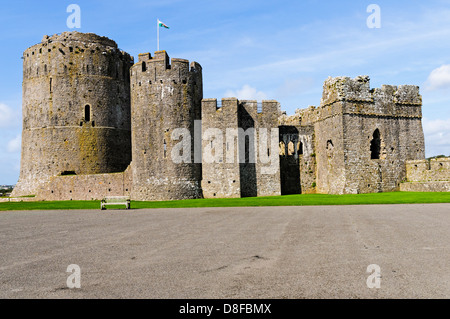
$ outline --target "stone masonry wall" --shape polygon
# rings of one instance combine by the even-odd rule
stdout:
[[[235,98],[223,99],[219,108],[216,99],[203,99],[202,106],[203,154],[202,163],[203,178],[202,183],[203,194],[205,198],[212,198],[271,196],[280,195],[280,176],[278,150],[278,124],[279,104],[275,101],[264,101],[258,106],[257,101],[240,101]],[[272,135],[272,128],[276,129],[274,135]]]
[[[354,79],[346,77],[329,78],[325,81],[322,100],[319,108],[312,107],[299,112],[302,125],[314,124],[315,130],[317,165],[317,192],[341,194],[348,193],[362,193],[398,190],[401,181],[405,180],[405,160],[424,159],[424,140],[421,119],[421,108],[422,102],[418,87],[414,86],[384,86],[380,89],[370,89],[369,77],[361,76]],[[379,150],[372,152],[372,148]]]
[[[401,191],[426,192],[450,192],[450,158],[436,158],[438,159],[425,160],[407,161],[406,166],[406,171],[407,181],[399,186]]]
[[[129,167],[125,172],[104,174],[81,175],[63,176],[52,176],[47,183],[41,186],[36,195],[36,200],[44,200],[48,201],[55,200],[100,200],[107,196],[130,196],[132,184],[131,179],[131,170]]]
[[[240,183],[239,156],[239,151],[237,135],[239,101],[234,98],[228,98],[221,101],[221,107],[218,107],[217,99],[203,99],[202,104],[202,148],[203,152],[202,161],[202,189],[204,198],[239,198],[241,195]]]
[[[133,181],[132,198],[136,200],[170,200],[194,198],[201,198],[201,159],[195,155],[195,147],[200,148],[201,143],[194,143],[196,134],[201,134],[201,129],[196,131],[196,120],[201,120],[202,80],[202,68],[198,63],[180,59],[172,59],[170,64],[168,54],[164,51],[158,51],[153,58],[149,53],[139,55],[139,62],[132,67],[131,72],[132,133]]]
[[[280,135],[280,171],[281,195],[289,194],[314,193],[316,185],[316,155],[314,151],[314,126],[285,125],[279,125]],[[286,122],[282,120],[283,124]]]
[[[14,190],[13,196],[36,194],[41,184],[45,184],[50,177],[66,173],[85,174],[107,173],[124,171],[131,161],[131,135],[129,71],[134,59],[124,52],[119,50],[116,43],[109,39],[92,34],[86,34],[75,32],[66,32],[61,34],[43,38],[42,42],[24,51],[23,58],[23,122],[21,168],[19,181]]]
[[[279,139],[278,118],[280,111],[279,103],[276,101],[262,101],[258,108],[258,101],[249,100],[247,101],[240,101],[238,112],[238,127],[244,130],[239,134],[246,134],[238,139],[245,145],[241,145],[241,150],[246,150],[239,153],[240,161],[239,165],[240,171],[240,185],[242,197],[271,196],[281,195],[279,154]],[[253,137],[251,137],[251,132],[252,128],[254,133]]]

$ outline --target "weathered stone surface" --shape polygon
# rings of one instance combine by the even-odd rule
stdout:
[[[130,55],[118,49],[117,44],[112,40],[92,34],[86,34],[75,32],[67,32],[57,35],[44,37],[43,42],[27,49],[23,55],[23,124],[21,169],[19,181],[12,195],[17,196],[33,194],[52,177],[69,172],[77,174],[91,174],[108,173],[124,171],[131,161],[130,95],[129,72],[133,59]]]
[[[202,129],[203,133],[202,186],[204,198],[225,197],[242,197],[273,196],[281,194],[278,149],[278,124],[279,104],[275,101],[264,101],[258,106],[257,101],[240,101],[235,98],[227,98],[221,100],[221,107],[218,108],[217,99],[206,99],[202,101]],[[275,135],[271,135],[274,128]]]
[[[195,121],[201,119],[202,82],[202,68],[198,63],[180,59],[172,59],[169,64],[169,57],[165,51],[158,51],[153,58],[148,53],[139,55],[139,61],[131,69],[132,139],[133,158],[132,169],[133,179],[132,198],[138,200],[168,200],[197,198],[201,197],[201,161],[194,163],[194,155]],[[175,146],[182,142],[183,138],[187,138],[189,144],[187,157],[180,163],[176,162],[174,158]],[[184,128],[189,135],[180,137],[176,132]]]
[[[180,59],[170,59],[165,51],[139,54],[137,63],[132,66],[133,58],[119,49],[113,40],[88,33],[66,32],[59,35],[44,36],[42,43],[26,49],[23,56],[23,118],[22,151],[20,178],[12,196],[36,194],[36,199],[100,199],[108,195],[130,195],[133,200],[172,200],[204,197],[209,198],[257,196],[318,192],[336,194],[377,192],[399,190],[449,190],[449,159],[424,161],[424,139],[421,118],[422,99],[417,86],[384,86],[371,90],[369,76],[328,78],[325,82],[320,106],[298,109],[291,117],[281,112],[279,102],[272,100],[258,102],[227,98],[218,103],[216,99],[203,99],[202,67],[198,63]]]
[[[129,167],[125,172],[101,174],[80,175],[60,176],[55,176],[51,177],[48,183],[44,184],[38,192],[36,199],[39,200],[100,200],[106,196],[130,196],[132,184],[131,175],[131,170]]]
[[[446,192],[450,191],[450,158],[435,158],[437,159],[426,160],[406,161],[406,182],[400,185],[400,191],[425,192]]]
[[[361,76],[354,79],[346,77],[329,78],[325,81],[321,106],[317,108],[313,107],[299,112],[302,125],[314,125],[315,131],[315,150],[317,161],[317,191],[321,193],[343,194],[348,193],[364,193],[399,190],[399,185],[405,178],[405,162],[409,160],[424,159],[424,139],[421,121],[421,97],[417,86],[384,86],[380,89],[371,90],[368,76]]]

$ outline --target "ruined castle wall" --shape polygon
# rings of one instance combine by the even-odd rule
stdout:
[[[134,65],[131,70],[132,137],[133,175],[133,185],[132,198],[138,200],[169,200],[193,198],[201,197],[201,159],[195,158],[195,121],[201,119],[202,81],[202,68],[198,63],[180,59],[172,59],[169,64],[169,58],[165,51],[158,51],[153,58],[149,53],[139,55],[139,62]],[[186,149],[182,148],[184,137]],[[181,156],[185,156],[181,161],[177,161]],[[201,135],[201,128],[196,132]]]
[[[345,193],[359,193],[382,192],[399,190],[400,183],[406,178],[405,164],[406,160],[424,158],[424,137],[421,122],[421,100],[418,87],[412,86],[402,86],[398,87],[385,85],[381,89],[377,89],[372,92],[366,90],[367,95],[364,101],[350,101],[345,104],[344,117],[344,126],[346,144],[345,148],[347,157],[346,168],[347,181]],[[380,133],[380,154],[378,158],[372,158],[371,144],[376,130]]]
[[[280,171],[281,195],[289,194],[314,193],[316,185],[316,161],[314,147],[314,126],[287,125],[279,125],[280,136],[279,140],[280,144]],[[287,124],[284,120],[282,124]]]
[[[41,186],[36,197],[37,200],[44,200],[48,201],[55,200],[100,200],[107,196],[129,196],[131,189],[131,170],[127,169],[125,172],[117,173],[83,175],[61,176],[52,176],[47,183]]]
[[[124,171],[131,161],[131,137],[129,69],[133,60],[128,54],[119,50],[116,43],[109,39],[92,34],[86,34],[75,32],[67,32],[51,37],[45,36],[41,43],[27,49],[23,55],[23,123],[21,169],[19,181],[14,190],[13,196],[36,194],[41,184],[45,184],[51,176],[55,176],[69,172],[77,174],[92,174]]]
[[[246,152],[241,152],[240,159],[241,195],[243,197],[268,196],[276,196],[281,194],[279,154],[279,140],[278,119],[280,111],[279,102],[270,100],[262,101],[259,106],[257,101],[249,100],[243,100],[239,102],[238,126],[244,130],[254,129],[253,144],[250,138],[244,137],[240,137],[242,148]]]
[[[437,158],[435,159],[427,160],[423,160],[407,161],[406,163],[407,181],[412,182],[418,182],[441,181],[450,181],[450,158]]]
[[[240,183],[239,156],[239,148],[237,135],[238,121],[238,100],[234,98],[229,98],[221,100],[221,107],[218,107],[217,99],[204,99],[202,102],[202,148],[204,153],[202,159],[202,189],[204,198],[239,198],[241,195]]]
[[[424,158],[424,140],[421,122],[421,97],[417,86],[384,86],[380,89],[370,90],[369,77],[358,77],[354,79],[342,77],[328,79],[325,83],[321,106],[304,111],[304,121],[315,121],[318,186],[318,192],[342,194],[347,193],[365,193],[398,190],[401,181],[405,180],[405,160]],[[374,145],[378,145],[378,152],[372,152]],[[332,159],[337,155],[337,160]]]
[[[406,162],[406,171],[407,181],[399,186],[401,191],[418,192],[450,192],[450,158],[436,158],[438,159],[409,161]]]
[[[337,115],[332,114],[322,119],[314,124],[315,134],[315,144],[317,175],[317,185],[316,189],[318,193],[341,194],[345,186],[346,181],[345,168],[344,143],[343,118]],[[341,110],[342,105],[338,102],[334,107]]]

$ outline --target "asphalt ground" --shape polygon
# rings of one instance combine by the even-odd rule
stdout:
[[[246,299],[277,298],[297,299],[308,298],[450,298],[450,204],[415,204],[408,205],[281,207],[215,208],[116,210],[24,211],[0,212],[0,298],[143,298],[162,299],[185,298],[189,299],[242,298]],[[73,280],[76,273],[67,272],[68,265],[78,265],[81,275]],[[68,288],[68,277],[71,284],[79,281],[81,288]]]

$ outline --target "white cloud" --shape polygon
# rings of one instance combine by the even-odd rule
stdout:
[[[7,146],[7,150],[9,153],[13,153],[20,152],[21,148],[21,135],[18,135],[13,139],[8,142]]]
[[[443,89],[445,88],[450,89],[450,65],[442,65],[442,66],[433,70],[430,74],[427,81],[427,89],[430,90]]]
[[[224,97],[235,97],[241,100],[257,100],[259,101],[267,99],[267,95],[263,92],[256,89],[246,84],[242,88],[242,89],[236,91],[230,90],[226,91]]]
[[[423,126],[425,137],[425,144],[426,148],[427,156],[444,155],[450,156],[450,119],[444,119],[428,120],[427,118],[423,118]]]
[[[289,97],[296,96],[309,90],[313,87],[314,83],[314,79],[310,77],[309,78],[305,78],[289,79],[285,80],[283,84],[278,88],[277,89],[276,94],[277,98],[284,98]]]
[[[6,104],[0,103],[0,128],[9,127],[13,126],[17,121],[16,115],[14,110]]]

